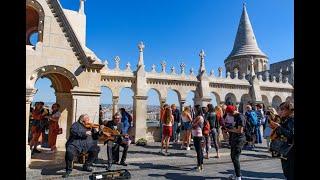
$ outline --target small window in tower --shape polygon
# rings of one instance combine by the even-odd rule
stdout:
[[[38,34],[39,36],[38,32],[35,32],[31,34],[29,38],[29,41],[31,45],[36,46],[36,44],[38,41]]]
[[[255,39],[254,35],[253,37],[253,41]]]

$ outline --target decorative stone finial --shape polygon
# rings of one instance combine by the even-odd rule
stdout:
[[[175,74],[175,67],[173,65],[171,68],[171,74]]]
[[[108,62],[107,58],[104,62],[106,70],[107,68],[108,70]]]
[[[119,70],[120,69],[119,65],[120,61],[120,57],[118,56],[117,56],[114,58],[116,66],[115,69]]]
[[[272,82],[276,82],[276,76],[272,76]]]
[[[279,76],[279,82],[282,82],[282,69],[280,69]]]
[[[180,66],[181,70],[181,74],[185,74],[185,66],[187,66],[183,63],[181,63]]]
[[[152,71],[150,72],[156,72],[156,68],[155,70],[156,66],[154,63],[152,66]]]
[[[84,1],[86,0],[80,0],[80,4],[78,13],[80,14],[84,14]]]
[[[190,70],[190,75],[194,75],[194,69],[192,67]]]
[[[145,47],[145,46],[142,41],[138,44],[139,54],[138,67],[145,65],[144,64],[143,51]]]
[[[262,79],[262,75],[260,73],[258,76],[258,80],[261,81]]]
[[[285,79],[284,83],[288,83],[289,79],[288,77],[285,77]]]
[[[230,74],[232,73],[228,72],[227,71],[226,78],[230,78]]]
[[[217,75],[220,77],[222,77],[222,67],[219,67],[218,70],[219,74]]]
[[[200,65],[199,74],[203,72],[205,72],[205,71],[204,57],[206,56],[203,49],[202,49],[199,54],[200,58],[200,62],[201,60]]]
[[[250,61],[251,65],[250,74],[252,78],[255,74],[254,67],[254,60],[252,55],[251,58],[251,60]]]
[[[131,64],[128,62],[126,65],[126,69],[127,71],[131,71]]]
[[[164,61],[161,62],[162,69],[162,73],[165,73],[166,71],[166,62]]]
[[[234,79],[238,79],[238,72],[239,72],[237,67],[236,69],[235,67],[234,72]]]
[[[266,81],[269,81],[269,73],[270,72],[266,71],[265,72]]]
[[[212,68],[210,71],[210,76],[214,77],[214,70]]]
[[[143,52],[143,51],[145,47],[145,46],[141,40],[140,43],[138,45],[139,51],[142,52]]]
[[[246,73],[242,73],[242,78],[244,81],[246,74]]]

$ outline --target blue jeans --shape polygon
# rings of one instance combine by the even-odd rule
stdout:
[[[173,131],[173,140],[177,140],[178,138],[178,133],[177,135],[176,131],[178,127],[178,122],[174,122]]]

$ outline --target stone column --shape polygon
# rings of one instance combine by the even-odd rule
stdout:
[[[26,167],[30,167],[29,166],[31,162],[31,153],[30,146],[28,144],[29,128],[29,124],[30,108],[30,104],[32,103],[33,99],[34,96],[37,91],[37,89],[26,89]]]
[[[118,108],[119,96],[113,96],[112,99],[113,107],[112,114],[113,112],[112,116],[117,112],[119,111]]]
[[[134,102],[135,108],[133,109],[134,111],[134,117],[135,121],[134,123],[135,135],[135,139],[134,137],[135,143],[138,139],[142,138],[146,139],[146,134],[147,128],[146,124],[147,106],[147,100],[148,96],[134,96]]]
[[[61,118],[60,116],[59,123],[59,127],[63,129],[62,130],[63,133],[57,136],[57,140],[56,145],[58,149],[65,150],[65,145],[66,141],[69,136],[69,130],[73,121],[73,114],[72,109],[73,111],[73,104],[72,106],[73,101],[71,93],[59,92],[57,92],[55,93],[56,97],[56,101],[60,106]]]
[[[180,112],[184,111],[183,110],[184,105],[186,101],[186,99],[181,99],[180,102]]]

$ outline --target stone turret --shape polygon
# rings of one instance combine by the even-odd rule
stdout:
[[[225,62],[226,72],[234,72],[234,69],[237,68],[240,74],[244,73],[248,74],[252,68],[251,67],[251,57],[253,57],[254,61],[255,72],[265,71],[268,67],[268,58],[266,54],[260,50],[254,34],[253,29],[244,3],[243,9],[234,44],[233,48],[231,52],[224,62]]]

